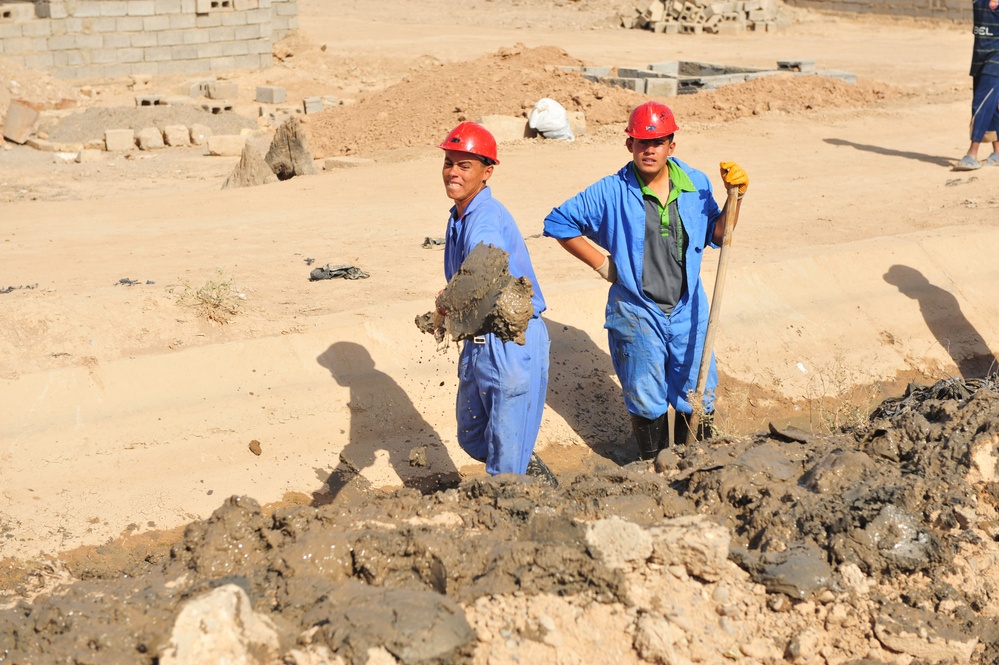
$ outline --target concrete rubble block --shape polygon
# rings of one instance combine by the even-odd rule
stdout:
[[[140,150],[151,150],[165,148],[166,146],[163,138],[163,134],[161,130],[155,127],[148,127],[140,130],[136,135],[136,142]]]
[[[169,639],[161,648],[158,662],[162,665],[199,665],[211,663],[255,663],[276,662],[280,649],[279,635],[275,626],[268,616],[253,611],[250,598],[242,588],[234,584],[226,584],[196,597],[185,604],[176,619]]]
[[[212,135],[207,137],[207,146],[209,155],[216,156],[241,156],[247,137],[243,135]]]
[[[303,111],[305,114],[320,113],[323,109],[323,105],[322,98],[317,96],[312,96],[303,98]]]
[[[208,127],[204,125],[195,123],[190,128],[190,141],[192,145],[200,146],[206,144],[209,137],[212,136],[212,130]]]
[[[614,516],[607,519],[598,520],[588,525],[585,536],[587,549],[594,558],[600,560],[608,567],[613,569],[634,570],[644,566],[653,553],[653,541],[648,531],[629,521]]]
[[[163,137],[166,145],[173,147],[184,146],[189,146],[191,142],[190,139],[190,131],[185,125],[169,125],[164,127],[163,132]]]
[[[105,149],[108,151],[125,151],[134,149],[136,147],[134,130],[130,129],[110,129],[105,131]]]
[[[233,171],[222,185],[222,189],[249,187],[272,183],[277,181],[277,177],[271,170],[260,152],[253,146],[252,142],[248,141],[244,144],[240,159]]]
[[[256,86],[256,102],[274,104],[286,102],[286,92],[284,88],[279,86]]]
[[[8,108],[3,130],[3,136],[14,143],[23,144],[31,134],[40,116],[40,106],[24,100],[16,99],[11,101]]]
[[[337,156],[323,160],[323,170],[328,171],[337,169],[354,168],[371,165],[375,163],[372,159],[353,156]]]
[[[652,97],[672,97],[678,94],[679,81],[675,78],[664,78],[650,78],[646,79],[646,83],[645,94]]]
[[[729,565],[728,558],[731,536],[728,530],[702,515],[693,515],[666,520],[664,524],[650,529],[653,540],[653,553],[650,560],[664,566],[682,565],[690,576],[709,581],[716,581],[724,575]]]
[[[214,100],[233,99],[237,98],[239,93],[238,85],[232,82],[218,81],[213,81],[207,84],[207,97]]]
[[[529,128],[527,119],[523,117],[502,115],[488,115],[480,117],[478,122],[492,133],[498,143],[514,141],[535,136],[536,132]]]
[[[322,97],[322,104],[324,110],[336,107],[341,106],[343,102],[342,102],[340,98],[334,95],[326,95]]]
[[[106,160],[105,152],[101,150],[88,149],[84,149],[79,151],[76,155],[75,161],[78,163],[98,163]]]

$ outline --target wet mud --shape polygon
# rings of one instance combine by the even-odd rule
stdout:
[[[492,245],[479,243],[471,251],[438,297],[436,303],[439,312],[446,312],[441,323],[431,312],[417,317],[416,324],[422,331],[459,341],[491,333],[505,342],[510,341],[523,345],[528,324],[533,315],[533,286],[527,277],[514,278],[509,272],[509,253]]]
[[[221,662],[177,655],[199,653],[197,630],[180,630],[191,616],[234,616],[227,626],[258,625],[254,631],[236,631],[232,647],[246,663],[491,663],[554,662],[580,648],[578,662],[915,663],[999,663],[999,385],[995,378],[910,386],[905,394],[882,402],[863,425],[824,436],[778,425],[751,436],[714,439],[675,449],[663,474],[635,457],[578,474],[561,474],[559,489],[518,475],[470,479],[442,491],[353,489],[323,501],[268,510],[249,497],[229,497],[209,519],[189,524],[177,541],[128,549],[111,544],[59,562],[12,562],[0,599],[0,663],[122,663]]]

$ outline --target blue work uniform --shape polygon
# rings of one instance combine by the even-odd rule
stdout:
[[[705,246],[717,247],[712,240],[716,221],[721,212],[713,196],[710,182],[705,174],[671,157],[669,167],[681,169],[692,185],[688,191],[680,191],[676,203],[685,236],[684,265],[687,287],[668,315],[643,290],[643,270],[646,236],[646,210],[642,186],[630,162],[617,172],[598,181],[551,211],[544,221],[544,235],[558,239],[569,239],[583,235],[609,252],[617,273],[617,280],[609,289],[605,323],[613,365],[622,385],[623,397],[629,412],[650,420],[658,419],[671,405],[680,413],[692,413],[687,393],[695,390],[709,314],[709,304],[699,275]],[[712,412],[717,379],[715,360],[712,356],[704,397],[705,412]]]
[[[444,271],[449,282],[474,247],[482,242],[506,251],[509,255],[509,272],[514,277],[527,277],[532,285],[533,316],[525,332],[526,342],[522,345],[488,334],[464,341],[459,360],[459,382],[456,409],[459,445],[474,459],[485,463],[487,474],[525,473],[539,432],[547,392],[550,344],[547,329],[540,315],[546,307],[523,237],[507,209],[493,197],[489,187],[484,187],[468,204],[462,216],[458,217],[456,207],[451,208],[445,240]]]
[[[973,78],[972,118],[971,141],[980,143],[984,141],[986,134],[999,132],[999,4],[994,4],[989,0],[973,0],[974,43],[970,74]]]

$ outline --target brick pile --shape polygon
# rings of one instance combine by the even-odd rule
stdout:
[[[776,30],[778,13],[774,0],[733,0],[720,2],[708,0],[654,0],[649,4],[636,8],[636,14],[626,27],[651,30],[658,33],[673,34],[738,34],[747,30],[771,32]]]

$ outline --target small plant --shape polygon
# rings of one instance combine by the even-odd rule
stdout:
[[[197,311],[199,316],[203,317],[214,323],[227,324],[240,312],[244,296],[234,288],[234,278],[226,277],[220,269],[216,274],[216,278],[208,281],[200,287],[194,289],[189,282],[183,281],[182,290],[176,301],[182,306],[191,307]]]

